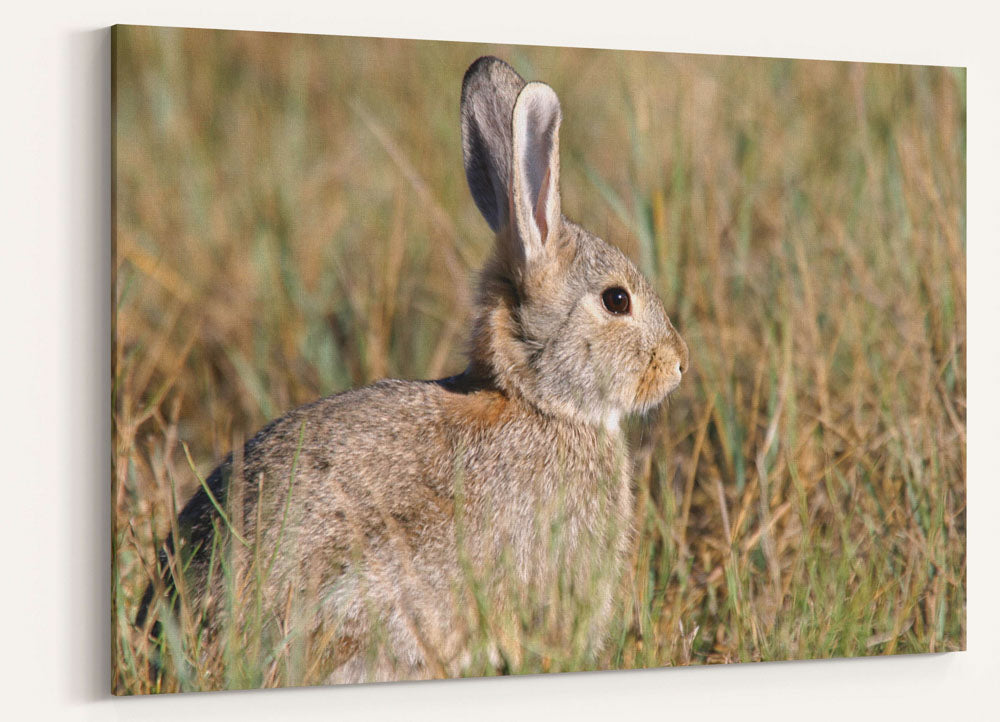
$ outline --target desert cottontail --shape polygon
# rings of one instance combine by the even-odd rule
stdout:
[[[482,273],[471,337],[469,366],[461,375],[437,381],[385,380],[295,409],[258,432],[238,454],[227,457],[180,513],[175,538],[160,555],[163,580],[148,588],[135,623],[142,628],[174,608],[179,595],[208,631],[248,623],[250,616],[272,640],[296,640],[324,658],[330,682],[408,679],[460,674],[475,658],[502,665],[522,660],[525,638],[563,641],[593,655],[605,637],[632,533],[628,452],[618,419],[651,408],[679,384],[689,353],[651,286],[621,252],[567,219],[561,213],[559,178],[560,104],[549,85],[525,81],[502,60],[486,56],[471,64],[462,83],[461,120],[465,172],[475,202],[496,235],[495,250]]]

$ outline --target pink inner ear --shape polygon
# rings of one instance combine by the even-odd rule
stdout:
[[[541,241],[544,243],[547,239],[548,229],[546,213],[547,200],[551,171],[551,167],[549,167],[540,185],[538,196],[534,210],[534,216],[538,229],[539,227]]]

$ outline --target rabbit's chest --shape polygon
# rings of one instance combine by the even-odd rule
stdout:
[[[592,577],[615,578],[630,537],[631,504],[626,448],[620,438],[595,435],[589,438],[523,440],[521,444],[510,447],[503,463],[471,470],[471,516],[477,523],[478,555],[483,565],[502,575],[513,575],[521,583],[545,585],[568,581],[577,586],[591,583]]]

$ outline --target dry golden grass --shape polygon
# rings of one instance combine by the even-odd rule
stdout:
[[[460,371],[474,274],[492,240],[465,188],[458,123],[459,82],[468,63],[485,52],[503,56],[526,76],[550,82],[563,101],[563,204],[567,214],[629,253],[653,282],[691,350],[692,371],[662,411],[631,426],[636,452],[636,519],[641,532],[629,609],[599,667],[626,667],[956,650],[965,646],[966,303],[965,299],[965,71],[955,69],[121,27],[115,33],[115,143],[114,568],[115,691],[127,693],[199,688],[169,663],[157,681],[129,623],[173,514],[198,484],[183,455],[185,443],[202,475],[264,423],[300,403],[386,376],[426,379]],[[286,683],[279,657],[262,651],[257,676],[241,677],[241,685]],[[544,659],[528,655],[518,672],[576,668],[551,649]],[[232,680],[221,655],[217,678]]]

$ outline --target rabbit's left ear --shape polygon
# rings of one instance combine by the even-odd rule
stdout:
[[[550,253],[561,222],[561,206],[559,184],[559,131],[561,120],[560,104],[555,92],[547,84],[532,81],[522,89],[514,106],[512,122],[512,165],[510,202],[512,206],[513,229],[519,242],[522,259],[527,265],[542,258],[542,254]]]

